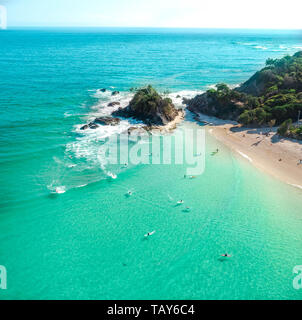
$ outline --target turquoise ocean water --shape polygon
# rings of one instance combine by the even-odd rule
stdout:
[[[258,171],[247,161],[219,143],[206,133],[206,161],[205,172],[195,180],[183,179],[186,165],[133,165],[128,168],[104,166],[98,152],[105,138],[123,131],[129,127],[127,120],[113,128],[105,127],[95,131],[80,132],[79,127],[97,115],[109,114],[108,102],[118,100],[125,106],[130,99],[129,88],[151,84],[162,92],[168,90],[176,105],[182,105],[177,95],[191,97],[218,82],[225,82],[231,85],[239,84],[264,65],[268,57],[281,57],[302,49],[302,37],[300,31],[136,29],[13,29],[0,31],[0,262],[7,270],[7,290],[0,290],[0,299],[302,299],[302,292],[293,288],[293,267],[302,264],[302,192]],[[190,128],[199,128],[188,117],[175,132]],[[191,207],[191,212],[185,212],[174,204],[181,198]],[[231,259],[222,261],[219,256],[226,251],[233,255]],[[67,192],[55,196],[50,194],[56,187]],[[157,230],[148,240],[144,240],[144,233]],[[122,92],[116,97],[110,97],[113,89]],[[210,153],[218,147],[221,153],[214,157]],[[129,189],[134,193],[130,198],[124,195]],[[108,88],[106,93],[101,93],[100,88]]]

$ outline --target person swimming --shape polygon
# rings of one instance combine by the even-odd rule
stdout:
[[[151,235],[155,234],[156,231],[151,231],[153,232],[149,232],[144,236],[146,237],[153,236]]]
[[[185,201],[181,200],[176,203],[178,204],[183,204],[184,202]]]
[[[217,154],[218,154],[219,150],[220,149],[216,149],[216,151],[214,151],[210,154],[213,156]]]
[[[221,255],[223,257],[230,257],[232,256],[226,253]]]

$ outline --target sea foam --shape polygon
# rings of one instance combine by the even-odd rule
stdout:
[[[238,150],[236,150],[239,154],[250,162],[253,162],[253,160],[248,156],[242,152]]]

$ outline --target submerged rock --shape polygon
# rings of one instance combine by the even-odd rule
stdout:
[[[117,105],[120,105],[120,102],[112,102],[108,104],[108,107],[113,107]]]
[[[132,117],[136,119],[144,122],[149,125],[164,125],[175,119],[178,114],[178,111],[173,104],[171,98],[162,98],[156,91],[153,87],[149,85],[148,87],[138,90],[137,92],[126,108],[120,108],[112,114],[114,115],[122,117]]]
[[[102,125],[109,125],[114,126],[112,125],[117,125],[119,124],[121,120],[119,118],[105,117],[99,117],[94,120],[94,124],[95,123]]]
[[[89,125],[85,125],[81,127],[80,130],[85,130],[89,129]]]
[[[113,91],[112,93],[112,97],[113,96],[117,95],[121,92],[117,91]]]
[[[92,129],[96,129],[100,126],[98,125],[110,125],[112,126],[117,125],[120,123],[120,119],[119,118],[105,117],[100,117],[98,118],[97,118],[92,122],[81,127],[80,129],[83,130]]]
[[[92,122],[92,123],[87,124],[81,127],[80,130],[95,129],[97,129],[99,126],[96,124]]]
[[[187,103],[191,100],[189,99],[184,97],[182,100],[182,104],[187,105],[185,104],[189,104]]]
[[[150,133],[152,129],[153,128],[148,126],[144,126],[142,127],[131,127],[127,129],[128,136],[129,135],[135,134]]]

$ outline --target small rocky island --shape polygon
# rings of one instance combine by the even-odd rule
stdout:
[[[149,85],[146,87],[138,90],[126,108],[119,108],[117,111],[113,112],[111,116],[98,117],[93,121],[81,127],[81,130],[96,129],[101,125],[112,125],[110,126],[118,125],[121,120],[117,117],[132,118],[143,121],[146,125],[145,130],[149,130],[162,127],[170,124],[175,126],[178,119],[181,120],[183,115],[183,110],[181,109],[177,110],[173,104],[171,98],[162,98],[153,87]],[[111,102],[107,106],[112,107],[120,105],[120,102]],[[131,130],[136,128],[129,128]],[[118,92],[113,95],[119,94]]]
[[[226,120],[233,120],[237,121],[243,125],[254,127],[281,125],[280,135],[302,139],[302,129],[299,125],[293,126],[292,123],[297,122],[300,111],[302,116],[302,50],[291,56],[286,56],[281,59],[268,59],[265,68],[257,72],[247,81],[237,88],[231,89],[225,84],[217,84],[215,89],[211,89],[200,95],[186,102],[188,110],[196,114],[200,113]]]
[[[134,96],[126,108],[120,108],[112,114],[114,116],[130,118],[130,117],[142,121],[149,126],[163,126],[174,120],[178,115],[182,114],[182,110],[177,110],[173,104],[171,98],[162,98],[153,87],[149,85],[145,88],[139,89]]]

